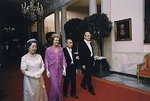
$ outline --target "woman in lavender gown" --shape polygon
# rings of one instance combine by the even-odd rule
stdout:
[[[52,46],[48,47],[46,50],[45,55],[45,59],[46,73],[50,80],[51,89],[49,97],[49,101],[62,101],[62,74],[62,72],[65,77],[66,73],[66,61],[64,55],[63,50],[60,46],[59,42],[60,40],[60,36],[57,34],[53,34],[52,37],[52,44],[53,42]],[[63,69],[63,73],[62,71]]]
[[[28,50],[28,53],[24,55],[21,59],[21,70],[24,75],[24,90],[23,95],[24,93],[23,101],[48,101],[47,94],[46,95],[46,90],[44,82],[44,79],[42,75],[45,69],[43,60],[41,56],[41,55],[36,53],[37,51],[37,41],[35,39],[32,39],[28,40],[26,45]]]

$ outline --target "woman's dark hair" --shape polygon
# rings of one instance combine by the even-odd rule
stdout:
[[[55,34],[55,32],[48,32],[46,35],[46,41],[49,42],[51,41],[52,37],[51,38],[52,34]]]
[[[37,53],[39,48],[38,47],[38,43],[36,39],[29,39],[26,44],[26,51],[28,51],[28,49],[31,45],[32,43],[36,43],[37,47]]]

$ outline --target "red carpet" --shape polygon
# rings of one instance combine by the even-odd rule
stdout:
[[[66,99],[65,97],[64,101],[150,101],[150,93],[144,91],[129,87],[125,86],[115,83],[97,78],[93,78],[92,80],[96,95],[95,96],[91,95],[88,91],[81,88],[80,85],[82,77],[81,73],[80,75],[79,73],[77,76],[77,94],[79,97],[79,99],[74,99],[70,97]],[[3,97],[0,101],[22,101],[22,93],[23,91],[22,86],[23,76],[18,67],[18,70],[11,70],[8,72],[4,72],[1,74],[0,74],[2,79],[1,79],[0,83],[1,93],[5,93],[1,95]],[[45,80],[47,91],[48,94],[50,89],[49,85],[49,81],[46,77]]]
[[[87,91],[83,89],[80,88],[79,85],[81,81],[81,75],[78,75],[77,78],[77,92],[80,97],[78,100],[68,99],[64,101],[84,101],[86,98],[86,101],[150,101],[150,93],[146,92],[144,92],[144,91],[129,87],[125,86],[115,83],[101,79],[97,78],[93,78],[93,85],[95,89],[96,95],[94,96],[90,95],[90,93],[87,93]]]

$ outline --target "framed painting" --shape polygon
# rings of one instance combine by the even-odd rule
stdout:
[[[132,28],[131,23],[131,18],[130,18],[128,19],[127,19],[116,21],[114,23],[115,39],[115,41],[131,41],[132,39],[132,30],[131,26]]]

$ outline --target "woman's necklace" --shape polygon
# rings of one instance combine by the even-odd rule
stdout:
[[[34,54],[28,53],[29,58],[33,59],[36,55],[37,54]]]

